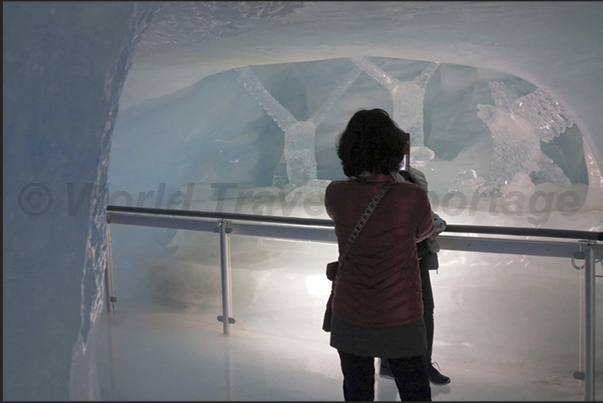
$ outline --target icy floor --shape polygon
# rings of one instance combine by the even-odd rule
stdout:
[[[98,363],[101,399],[106,400],[201,400],[318,401],[343,400],[342,378],[337,352],[329,346],[329,335],[320,329],[330,285],[324,274],[324,266],[336,256],[336,245],[237,237],[232,237],[232,305],[235,322],[228,337],[223,334],[223,325],[215,319],[222,313],[217,235],[203,236],[183,231],[177,239],[190,237],[174,255],[149,259],[145,269],[129,264],[143,247],[125,240],[142,240],[139,229],[115,226],[112,230],[115,295],[118,299],[115,312],[104,314],[97,327]],[[440,268],[431,278],[436,303],[434,359],[452,380],[450,385],[432,388],[433,400],[564,401],[584,401],[584,383],[573,379],[572,374],[585,366],[580,353],[580,324],[583,276],[571,266],[569,259],[489,254],[443,250],[440,254]],[[400,400],[393,381],[376,377],[376,400]],[[597,398],[603,398],[603,373],[596,373]],[[601,350],[597,348],[596,366],[601,369]],[[597,321],[597,341],[603,334],[603,327]],[[597,301],[603,302],[603,292],[597,292]],[[137,289],[149,291],[135,297]],[[151,238],[158,239],[161,233],[157,230]]]
[[[319,401],[342,400],[342,379],[336,351],[328,346],[328,334],[322,334],[324,341],[310,341],[293,337],[281,337],[237,329],[237,324],[233,325],[230,335],[223,335],[222,323],[199,320],[200,316],[167,306],[118,305],[114,313],[106,313],[99,324],[98,341],[98,366],[102,400],[151,400],[168,401],[201,400]],[[452,378],[451,384],[444,386],[432,386],[433,400],[443,400],[568,401],[584,400],[584,387],[582,382],[565,380],[536,373],[527,374],[510,367],[480,365],[460,361],[451,356],[439,354],[437,360],[443,372]],[[399,400],[393,381],[376,377],[376,400]]]

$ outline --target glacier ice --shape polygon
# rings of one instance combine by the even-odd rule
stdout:
[[[391,94],[393,102],[393,118],[401,128],[411,135],[410,144],[411,142],[411,165],[415,165],[418,161],[428,161],[433,159],[435,155],[433,151],[424,145],[424,121],[423,110],[426,86],[433,74],[439,66],[439,62],[430,62],[427,66],[414,80],[410,81],[402,82],[389,75],[366,57],[352,57],[351,60],[372,78],[386,88]]]

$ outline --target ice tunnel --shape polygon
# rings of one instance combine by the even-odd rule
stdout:
[[[453,379],[450,385],[432,388],[433,400],[600,400],[603,387],[603,321],[593,319],[602,299],[600,237],[603,227],[603,117],[599,111],[603,100],[603,4],[595,2],[3,2],[3,156],[4,164],[3,231],[3,398],[9,400],[342,400],[339,360],[319,326],[330,287],[323,268],[338,253],[328,235],[317,235],[302,224],[327,219],[322,200],[328,182],[344,178],[334,143],[352,114],[360,108],[383,108],[411,135],[411,165],[423,170],[428,180],[431,207],[451,225],[500,227],[500,234],[444,233],[439,270],[431,276],[436,304],[434,358]],[[296,233],[292,237],[236,235],[242,225],[226,236],[223,221],[145,216],[134,225],[108,220],[107,206],[203,213],[264,217],[253,230]],[[508,229],[581,232],[594,238],[557,240],[536,235],[504,236]],[[393,382],[376,378],[377,400],[399,400]],[[288,229],[267,225],[274,218],[291,220]],[[483,245],[480,250],[458,247],[459,243]]]

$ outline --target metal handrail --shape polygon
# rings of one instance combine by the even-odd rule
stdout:
[[[238,234],[255,236],[282,237],[291,239],[335,242],[336,238],[332,229],[334,224],[333,220],[243,214],[120,206],[109,205],[107,209],[107,222],[120,224],[219,232],[220,236],[220,247],[222,282],[223,314],[217,318],[223,322],[224,334],[229,334],[230,325],[235,323],[231,310],[230,233],[234,231]],[[567,257],[584,260],[585,278],[585,372],[575,372],[574,378],[585,380],[585,401],[595,401],[595,262],[603,257],[603,250],[597,242],[603,239],[603,232],[487,226],[459,225],[447,225],[445,232],[468,233],[574,239],[580,242],[549,242],[476,237],[440,236],[440,244],[443,249],[476,251],[494,253],[528,254],[540,256]],[[236,224],[231,221],[250,221],[261,224]],[[108,303],[111,308],[115,298],[108,292]],[[111,261],[108,261],[108,273],[112,270]],[[217,219],[217,222],[207,222],[206,219]],[[322,227],[312,229],[307,227]]]
[[[118,212],[174,216],[196,218],[201,218],[240,221],[245,221],[323,227],[334,227],[334,222],[329,219],[317,219],[294,217],[268,216],[236,213],[196,211],[122,206],[108,205],[107,212]],[[528,236],[554,238],[577,239],[596,240],[603,241],[603,232],[568,230],[535,228],[513,227],[486,226],[466,225],[447,225],[445,232],[450,233],[475,233],[500,235]]]

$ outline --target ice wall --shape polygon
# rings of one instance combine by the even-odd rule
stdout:
[[[134,46],[156,7],[132,2],[112,3],[64,2],[4,2],[3,10],[3,399],[8,400],[79,400],[99,398],[92,345],[96,317],[102,309],[102,291],[106,244],[105,185],[109,161],[110,141],[116,115],[119,96],[129,67]]]

